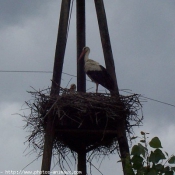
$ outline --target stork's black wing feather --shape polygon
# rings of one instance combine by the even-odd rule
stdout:
[[[113,80],[107,71],[104,67],[100,65],[101,70],[96,71],[98,70],[88,71],[86,72],[90,79],[96,83],[100,84],[104,87],[109,90],[113,90],[114,88],[114,82]]]

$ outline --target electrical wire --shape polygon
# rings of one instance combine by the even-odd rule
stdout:
[[[0,70],[0,73],[4,73],[2,72],[7,73],[54,73],[51,71],[20,71],[6,70]],[[165,102],[158,100],[148,97],[147,97],[143,95],[139,95],[142,97],[145,99],[146,99],[160,103],[166,105],[170,106],[175,107],[175,105]],[[129,92],[129,89],[120,89],[120,91],[122,91],[126,93],[132,94],[136,94],[137,93]],[[64,74],[69,76],[74,77],[76,78],[77,76],[64,72],[61,72]],[[91,81],[86,79],[86,81],[92,82]]]
[[[54,73],[51,71],[24,71],[20,70],[22,71],[8,70],[0,70],[0,73]],[[74,75],[64,72],[61,73],[69,76],[77,78],[76,77],[78,76]],[[86,79],[86,81],[90,81],[91,83],[91,81]]]
[[[51,71],[21,71],[9,70],[11,71],[7,70],[0,70],[0,72],[11,73],[54,73]]]
[[[68,24],[66,37],[66,41],[68,39],[68,35],[70,26],[70,22],[73,8],[73,4],[74,0],[71,1],[71,2],[69,15]]]
[[[175,107],[175,105],[165,102],[158,100],[148,97],[144,96],[145,95],[140,95],[140,97],[144,97],[142,98],[153,101],[164,104],[164,105],[168,105],[174,107]],[[123,89],[119,90],[122,91],[126,93],[133,94],[137,94],[135,93],[129,92],[125,90],[121,90]]]

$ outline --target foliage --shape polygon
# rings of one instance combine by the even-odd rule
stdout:
[[[124,162],[126,163],[125,174],[130,175],[173,175],[175,171],[175,165],[173,168],[172,164],[175,164],[175,156],[173,155],[169,156],[167,152],[163,152],[161,142],[158,137],[153,137],[149,143],[147,143],[147,135],[150,133],[146,133],[142,131],[141,133],[142,137],[139,144],[133,146],[131,152],[131,157],[128,157],[126,161]],[[152,148],[151,149],[151,151],[148,150],[148,147]],[[135,139],[136,137],[132,138]]]

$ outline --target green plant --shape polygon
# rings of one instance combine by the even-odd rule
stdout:
[[[139,144],[133,146],[131,150],[131,155],[127,159],[125,162],[126,163],[125,174],[130,175],[173,175],[175,171],[175,165],[173,168],[172,164],[175,164],[175,156],[173,155],[169,156],[167,152],[163,152],[161,142],[158,137],[153,137],[149,143],[147,143],[147,135],[150,133],[146,133],[142,131],[141,133],[142,137]],[[152,150],[150,152],[148,148],[149,146]],[[135,139],[136,137],[132,138]]]

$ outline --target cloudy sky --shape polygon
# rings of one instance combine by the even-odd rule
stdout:
[[[14,0],[0,0],[0,79],[1,83],[0,90],[1,94],[0,103],[0,115],[1,119],[0,126],[0,158],[0,171],[11,170],[16,171],[22,169],[36,158],[36,154],[28,155],[24,151],[28,144],[24,144],[28,133],[22,129],[25,124],[20,116],[13,114],[20,113],[29,112],[20,110],[24,107],[24,102],[33,98],[27,93],[33,86],[36,90],[46,88],[51,85],[52,73],[10,73],[1,71],[52,71],[53,67],[61,0]],[[175,2],[172,0],[149,0],[145,1],[141,0],[118,0],[112,1],[104,0],[106,11],[115,65],[119,90],[126,89],[130,92],[141,94],[147,97],[174,105],[175,105],[175,83],[174,79],[175,75]],[[144,116],[143,127],[137,128],[133,128],[137,136],[141,130],[151,133],[150,137],[157,136],[161,139],[164,149],[171,154],[174,153],[174,143],[175,121],[174,117],[175,111],[175,107],[150,100],[143,104],[143,112]],[[104,62],[97,21],[94,4],[94,0],[88,0],[86,3],[86,36],[87,44],[91,49],[90,57],[104,65]],[[64,63],[64,73],[76,75],[76,35],[75,2],[74,2]],[[101,170],[103,174],[108,174],[110,169],[112,175],[121,172],[121,165],[116,163],[119,159],[117,155],[106,159],[101,166]],[[62,87],[66,87],[69,81],[76,84],[76,79],[63,73],[62,80]],[[28,166],[25,170],[40,170],[41,162],[41,158]],[[89,91],[95,91],[95,85],[88,81],[87,88],[93,88]],[[92,170],[95,174],[99,174],[96,170]],[[102,86],[99,91],[104,92]],[[54,169],[59,170],[59,166]],[[121,91],[122,95],[125,92]]]

